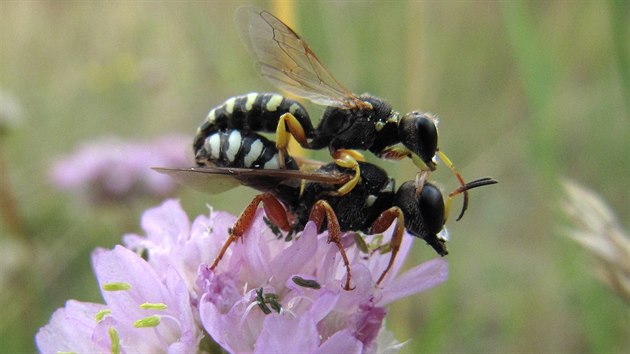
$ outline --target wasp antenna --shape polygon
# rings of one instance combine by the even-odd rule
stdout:
[[[466,183],[465,187],[468,190],[482,186],[496,184],[498,183],[498,181],[490,177],[485,177]]]
[[[463,216],[468,206],[468,194],[467,190],[470,188],[466,188],[466,183],[463,178],[461,174],[457,171],[454,165],[448,157],[440,150],[437,151],[439,157],[444,163],[453,173],[456,177],[460,183],[460,187],[450,194],[449,195],[449,202],[452,197],[458,194],[463,193],[463,203],[461,211],[456,220],[459,221]]]
[[[467,191],[471,189],[479,187],[488,185],[497,184],[498,181],[490,177],[483,177],[485,178],[480,178],[464,184],[464,185],[457,188],[452,192],[448,196],[447,203],[446,201],[446,206],[447,214],[450,207],[450,203],[453,197],[464,192],[464,196],[467,196]],[[461,213],[455,221],[459,221],[463,215],[466,208],[467,210],[468,198],[464,198],[464,206]]]

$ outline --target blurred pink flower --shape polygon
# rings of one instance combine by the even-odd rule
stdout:
[[[60,189],[77,193],[96,203],[110,201],[129,200],[135,197],[145,195],[159,197],[167,196],[175,190],[177,186],[173,180],[152,170],[151,167],[176,167],[187,166],[192,164],[188,157],[190,148],[189,138],[184,136],[166,136],[147,143],[122,141],[116,138],[106,138],[81,144],[76,152],[56,161],[50,171],[51,180]]]
[[[424,291],[446,280],[448,271],[446,261],[440,258],[431,260],[400,274],[400,268],[410,249],[413,238],[406,236],[394,267],[379,287],[375,287],[375,281],[386,266],[390,254],[377,252],[366,254],[358,249],[350,234],[343,239],[351,264],[353,291],[344,291],[342,287],[346,272],[335,244],[328,244],[326,232],[318,235],[312,222],[291,242],[280,241],[263,220],[264,211],[258,211],[253,225],[240,242],[233,244],[215,270],[208,269],[227,237],[236,217],[222,212],[211,212],[209,217],[199,216],[191,223],[177,201],[166,201],[162,206],[146,211],[141,221],[146,236],[130,234],[124,237],[125,248],[118,246],[112,251],[97,250],[94,255],[94,268],[100,284],[132,284],[130,289],[116,292],[102,291],[110,314],[98,324],[86,319],[103,309],[99,305],[68,302],[65,308],[57,311],[47,326],[42,328],[36,338],[40,351],[81,351],[85,348],[102,351],[111,350],[113,341],[97,334],[104,333],[102,327],[113,328],[118,335],[120,352],[163,351],[195,352],[203,349],[188,350],[200,343],[201,336],[208,335],[227,352],[298,352],[321,353],[335,352],[356,353],[397,352],[402,346],[382,327],[387,313],[386,305],[398,299]],[[132,324],[139,319],[154,315],[164,319],[152,331],[147,327],[146,338]],[[167,304],[167,309],[150,312],[137,306],[144,302]],[[380,236],[366,236],[367,242],[377,242]],[[78,326],[77,331],[70,331],[68,326]],[[392,229],[383,238],[387,242]]]

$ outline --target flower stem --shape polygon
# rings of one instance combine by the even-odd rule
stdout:
[[[26,242],[29,238],[22,219],[16,199],[13,193],[9,179],[9,170],[7,161],[4,155],[4,146],[0,143],[0,212],[11,234],[15,237],[21,238]]]

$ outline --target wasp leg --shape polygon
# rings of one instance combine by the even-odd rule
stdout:
[[[405,147],[401,144],[396,145],[384,148],[378,155],[381,158],[391,160],[400,160],[406,157],[411,157],[413,155],[409,149]],[[421,159],[418,160],[422,161]]]
[[[300,122],[296,119],[294,115],[290,113],[285,113],[280,117],[276,131],[276,147],[279,152],[280,164],[281,168],[285,168],[284,164],[287,153],[288,146],[291,134],[295,139],[302,147],[307,147],[308,143],[306,138],[306,134]]]
[[[429,171],[424,170],[417,173],[415,181],[416,193],[416,198],[419,198],[421,194],[423,188],[429,174]]]
[[[377,287],[381,283],[386,275],[390,270],[394,263],[396,257],[401,245],[405,229],[403,211],[398,207],[391,207],[380,214],[378,218],[372,223],[371,233],[381,233],[387,230],[393,221],[396,220],[396,226],[390,242],[391,255],[387,266],[379,278],[376,283]]]
[[[315,203],[310,213],[309,220],[314,221],[319,229],[325,217],[327,221],[328,235],[328,243],[333,242],[336,244],[342,257],[345,266],[347,270],[347,276],[346,283],[344,287],[345,290],[351,290],[355,287],[350,288],[351,273],[349,261],[340,239],[341,233],[340,226],[336,215],[329,203],[324,200],[320,200]]]
[[[246,231],[250,228],[253,222],[258,205],[262,202],[266,214],[270,221],[284,231],[291,231],[291,226],[288,221],[287,215],[285,210],[281,203],[272,195],[268,193],[264,193],[256,196],[249,204],[239,216],[232,228],[229,236],[223,245],[218,255],[209,269],[214,270],[231,244],[241,238]]]
[[[364,161],[363,155],[357,151],[341,149],[336,151],[332,155],[334,161],[337,165],[341,167],[353,169],[355,173],[352,179],[343,185],[336,191],[335,195],[342,196],[350,192],[358,183],[360,179],[360,167],[358,161]]]
[[[424,184],[428,177],[430,173],[436,169],[436,165],[432,160],[430,164],[425,163],[418,155],[409,152],[409,156],[416,167],[417,166],[419,168],[420,172],[417,173],[415,181],[416,191],[416,197],[419,197],[424,186]]]

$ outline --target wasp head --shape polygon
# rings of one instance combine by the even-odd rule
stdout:
[[[410,234],[423,239],[441,256],[448,254],[444,239],[438,235],[444,226],[445,220],[445,206],[443,197],[441,192],[437,187],[430,183],[425,183],[420,193],[416,194],[416,186],[414,181],[407,181],[401,185],[396,194],[396,204],[402,211],[404,216],[406,229]]]
[[[398,127],[398,133],[402,143],[409,150],[416,155],[428,166],[430,170],[434,170],[436,166],[433,160],[436,154],[438,143],[437,118],[431,114],[413,111],[404,115],[400,120]]]

